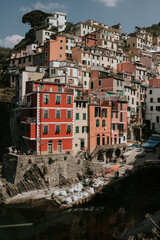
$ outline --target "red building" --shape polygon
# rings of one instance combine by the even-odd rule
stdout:
[[[37,154],[48,154],[72,151],[73,149],[73,91],[70,89],[66,89],[65,84],[59,84],[48,82],[40,81],[42,82],[35,81],[31,81],[26,83],[26,101],[27,103],[25,107],[21,109],[21,122],[24,126],[24,132],[23,137],[27,140],[29,148],[37,152]]]
[[[96,39],[96,35],[94,34],[88,34],[82,37],[82,41],[84,41],[85,46],[91,46],[89,47],[94,46],[98,44],[98,40]]]

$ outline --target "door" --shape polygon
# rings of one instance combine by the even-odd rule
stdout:
[[[60,141],[58,141],[58,144],[57,149],[60,154],[62,151],[62,142]]]
[[[52,152],[53,147],[52,143],[48,143],[48,152],[50,155],[53,151]]]
[[[81,144],[80,145],[82,150],[84,147],[84,140],[81,140]]]

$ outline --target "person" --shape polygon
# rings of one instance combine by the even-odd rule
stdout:
[[[117,178],[119,178],[119,171],[117,169]]]
[[[117,173],[116,171],[115,174],[114,178],[117,179],[118,178]]]
[[[128,173],[128,167],[125,171],[125,175],[129,174]]]

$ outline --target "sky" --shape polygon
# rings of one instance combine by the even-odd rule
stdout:
[[[33,10],[37,9],[45,12],[52,13],[56,11],[65,12],[67,15],[67,21],[75,23],[82,21],[82,22],[91,19],[101,22],[109,26],[119,23],[121,23],[122,27],[122,32],[126,32],[130,33],[134,31],[135,26],[143,27],[152,25],[160,22],[160,16],[159,12],[160,8],[160,0],[42,0],[0,0],[1,5],[0,10],[0,46],[7,47],[12,47],[16,44],[23,38],[24,38],[25,34],[30,28],[28,24],[22,24],[22,16],[26,13]]]

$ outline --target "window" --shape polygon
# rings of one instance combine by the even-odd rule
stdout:
[[[79,133],[79,126],[76,126],[76,133]]]
[[[109,136],[107,136],[107,144],[109,144]]]
[[[123,119],[123,113],[120,113],[120,120],[122,123]]]
[[[87,81],[84,81],[84,85],[86,86],[87,85]]]
[[[102,145],[105,145],[105,135],[103,133],[102,138]]]
[[[119,86],[119,80],[117,80],[117,86]]]
[[[123,105],[124,104],[120,103],[120,110],[123,110]]]
[[[159,116],[156,116],[156,123],[159,123]]]
[[[113,129],[114,131],[115,129],[115,124],[112,125]]]
[[[67,125],[67,134],[71,133],[71,125]]]
[[[88,131],[88,127],[86,126],[82,126],[82,133],[87,133]]]
[[[113,112],[111,112],[111,118],[113,118]]]
[[[61,93],[62,93],[62,85],[58,85],[58,92]]]
[[[67,96],[67,104],[71,104],[72,102],[72,97],[71,96]]]
[[[81,97],[81,91],[78,90],[77,93],[77,97]]]
[[[101,108],[99,107],[95,107],[95,117],[101,117]]]
[[[49,103],[49,95],[48,94],[44,94],[43,97],[43,102],[47,104]]]
[[[97,138],[97,144],[99,147],[100,143],[100,135],[98,133]]]
[[[101,80],[99,80],[99,86],[101,86]]]
[[[94,89],[94,82],[91,82],[91,89]]]
[[[86,120],[86,113],[83,113],[83,120]]]
[[[61,42],[63,42],[62,38],[60,41]]]
[[[61,118],[61,110],[56,110],[56,118],[59,118],[57,119]]]
[[[160,102],[160,98],[157,98],[157,102]]]
[[[86,102],[83,102],[83,108],[86,108]]]
[[[55,69],[51,69],[51,74],[55,74],[56,70]]]
[[[50,118],[49,117],[49,110],[44,110],[43,113],[43,117],[46,119]]]
[[[150,98],[150,102],[153,102],[153,98]]]
[[[67,119],[71,118],[71,110],[67,110]]]
[[[102,109],[102,117],[105,118],[107,117],[107,109]]]
[[[102,121],[102,127],[105,127],[106,125],[106,120],[104,118]]]
[[[56,95],[56,103],[57,105],[61,104],[61,96],[60,95]]]
[[[150,111],[153,111],[153,106],[150,106]]]
[[[68,45],[66,45],[66,50],[68,50]]]
[[[59,134],[60,132],[60,125],[56,125],[55,128],[55,134]]]
[[[118,118],[118,112],[116,112],[116,118]]]
[[[76,120],[79,120],[79,113],[76,113]]]
[[[90,65],[90,61],[88,61],[88,65]]]
[[[152,90],[149,90],[149,94],[152,94]]]
[[[84,72],[84,77],[86,77],[86,72]]]
[[[96,119],[96,127],[99,127],[100,126],[99,121],[99,119]]]
[[[60,54],[60,59],[62,56],[62,54]]]
[[[134,104],[134,98],[132,98],[132,104]]]
[[[43,128],[43,134],[48,134],[49,130],[49,126],[48,125],[44,125]]]

